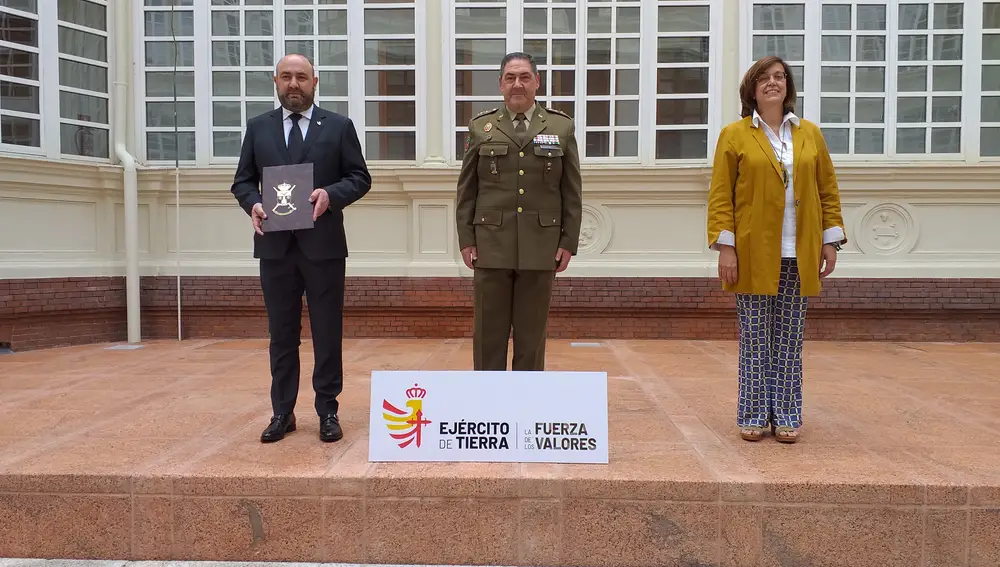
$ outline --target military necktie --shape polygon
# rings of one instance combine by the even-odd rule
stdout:
[[[516,115],[515,120],[518,120],[514,130],[520,142],[523,144],[524,140],[524,136],[527,130],[526,117],[524,113],[520,113]]]
[[[302,152],[304,144],[299,122],[303,115],[297,113],[293,113],[288,117],[291,121],[291,129],[288,141],[288,149],[291,162],[297,164],[301,162],[302,158]]]

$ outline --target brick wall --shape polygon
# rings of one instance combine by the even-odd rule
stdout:
[[[877,280],[827,279],[823,295],[811,301],[806,330],[809,339],[924,341],[1000,341],[1000,280],[963,279],[883,279]],[[706,278],[558,278],[549,319],[551,338],[735,339],[737,330],[732,296],[720,291],[717,280]],[[0,280],[0,342],[9,342],[17,350],[100,341],[118,341],[126,339],[124,278],[60,278],[32,280]],[[345,303],[345,336],[353,337],[470,337],[472,325],[472,281],[460,278],[348,278]],[[183,337],[265,337],[268,327],[257,277],[187,277],[181,279]],[[172,277],[145,277],[141,283],[142,329],[144,338],[174,338],[177,333],[176,279]],[[309,334],[307,313],[303,319],[303,335]]]
[[[0,280],[0,343],[9,343],[16,350],[23,350],[99,342],[127,340],[125,283],[122,277],[96,277],[92,278],[65,278],[10,280]]]

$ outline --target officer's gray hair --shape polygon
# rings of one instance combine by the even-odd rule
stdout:
[[[513,60],[519,59],[528,61],[531,66],[533,74],[537,75],[538,71],[537,64],[534,58],[529,54],[525,52],[512,52],[505,55],[501,62],[500,69],[500,75],[502,76],[507,63]]]

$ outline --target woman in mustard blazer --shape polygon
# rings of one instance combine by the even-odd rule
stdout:
[[[735,292],[739,324],[738,399],[737,423],[743,440],[759,441],[768,425],[778,441],[795,443],[802,420],[802,346],[807,297],[820,294],[820,280],[833,272],[840,245],[846,243],[836,175],[823,135],[816,125],[793,114],[797,95],[790,68],[778,56],[762,57],[746,73],[740,85],[741,119],[722,129],[715,153],[708,203],[708,241],[712,249],[719,251],[719,273],[725,291]]]

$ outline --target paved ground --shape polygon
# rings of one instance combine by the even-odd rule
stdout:
[[[49,559],[16,559],[12,558],[4,559],[0,558],[0,567],[464,567],[452,565],[443,566],[415,565],[362,564],[346,563],[301,563],[279,562],[211,562],[189,561],[120,561]],[[469,567],[492,567],[478,565]]]
[[[638,565],[694,564],[776,564],[780,556],[797,565],[837,564],[906,567],[921,565],[1000,564],[1000,344],[806,342],[805,425],[799,445],[743,442],[735,426],[737,343],[704,341],[549,341],[546,366],[553,370],[596,370],[608,372],[610,464],[573,466],[523,463],[368,463],[369,376],[372,370],[467,370],[472,362],[471,340],[345,340],[344,441],[332,445],[319,442],[311,382],[311,343],[303,343],[298,431],[279,444],[263,445],[257,439],[270,414],[267,343],[260,340],[153,341],[136,350],[111,350],[95,345],[0,356],[0,554],[4,555],[241,558],[415,565],[490,563]],[[14,561],[0,567],[75,567],[89,564]],[[410,525],[434,525],[436,530],[400,531]],[[127,563],[152,567],[186,563]]]
[[[56,559],[51,560],[35,559],[0,559],[0,567],[436,567],[434,566],[414,566],[359,564],[331,563],[288,563],[266,562],[200,562],[178,561],[105,561],[64,560]]]

